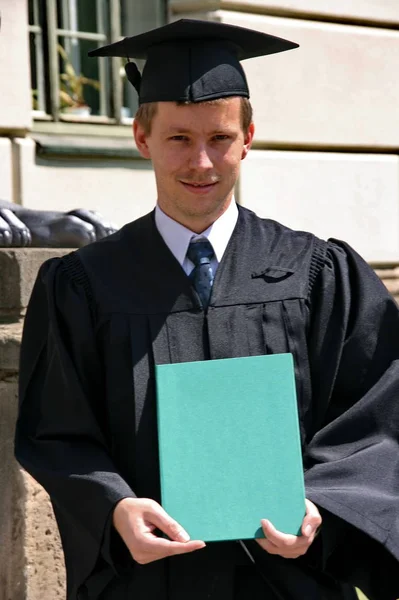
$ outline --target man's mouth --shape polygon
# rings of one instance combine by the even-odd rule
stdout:
[[[207,191],[211,189],[218,183],[217,181],[203,182],[193,182],[181,181],[182,184],[188,189],[199,192],[203,192]]]

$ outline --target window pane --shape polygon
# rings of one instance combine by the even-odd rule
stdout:
[[[123,36],[130,36],[139,34],[164,24],[166,20],[165,0],[121,0],[121,30]],[[124,108],[122,109],[125,116],[133,117],[137,109],[138,105],[137,93],[131,84],[125,79],[123,99]],[[135,61],[141,71],[144,65],[143,61]]]
[[[67,44],[70,38],[60,36],[58,41],[60,82],[60,107],[62,112],[77,113],[77,109],[85,107],[90,107],[89,113],[93,115],[100,115],[100,92],[99,69],[98,61],[87,57],[88,51],[93,48],[93,41],[81,39],[72,39],[74,52],[70,55],[66,50]]]
[[[97,21],[97,0],[80,0],[79,4],[76,0],[75,1],[76,7],[74,12],[76,16],[77,28],[82,31],[90,32],[94,33],[99,31],[99,25]],[[104,4],[104,2],[99,2],[99,4]]]
[[[76,31],[83,35],[76,36],[70,35],[64,37],[63,46],[76,70],[82,70],[86,67],[81,63],[83,56],[80,45],[80,39],[84,38],[86,33],[89,34],[97,33],[109,35],[109,20],[107,10],[108,0],[85,0],[78,3],[77,0],[58,0],[58,28],[72,33]],[[105,38],[102,42],[94,40],[90,49],[108,42]]]
[[[100,84],[99,61],[92,58],[88,57],[88,52],[95,47],[94,41],[86,40],[81,40],[80,46],[81,54],[81,62],[82,72],[88,81],[84,86],[84,96],[86,103],[90,106],[92,110],[91,114],[96,115],[100,115]],[[103,89],[101,93],[106,92]],[[108,71],[108,79],[110,75]]]
[[[30,33],[29,36],[30,51],[31,63],[31,78],[32,100],[32,110],[43,110],[42,105],[42,100],[40,97],[38,82],[37,68],[36,51],[36,36],[34,33]]]
[[[63,29],[93,33],[103,32],[103,28],[102,23],[106,22],[107,8],[109,0],[57,0],[58,28]]]
[[[34,4],[33,0],[29,0],[28,7],[28,21],[30,25],[38,24],[35,22],[34,15]]]
[[[44,54],[45,49],[43,37],[43,23],[44,19],[43,8],[39,0],[29,0],[28,7],[29,25],[32,26],[29,36],[31,82],[32,96],[32,109],[43,112],[46,112],[46,91],[44,58]]]
[[[60,88],[60,104],[62,112],[71,112],[76,114],[79,107],[86,106],[90,108],[90,114],[109,116],[109,88],[110,74],[109,61],[100,69],[99,61],[88,57],[88,51],[100,45],[107,43],[109,36],[109,0],[61,0],[57,0],[58,28],[65,31],[65,35],[58,38],[59,48]],[[89,36],[93,34],[102,34],[107,37],[102,41],[85,39],[85,35]],[[79,35],[72,35],[76,31]],[[70,35],[66,35],[67,30]]]

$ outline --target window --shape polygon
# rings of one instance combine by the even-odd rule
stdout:
[[[91,49],[161,25],[165,22],[165,10],[164,0],[29,0],[29,28],[31,61],[32,103],[35,118],[58,121],[82,121],[113,123],[130,122],[137,107],[136,93],[124,76],[123,59],[89,58],[86,53]]]

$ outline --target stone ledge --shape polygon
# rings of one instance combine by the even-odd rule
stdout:
[[[3,312],[9,319],[10,314],[20,315],[27,306],[38,271],[43,262],[53,257],[61,257],[73,249],[35,248],[11,248],[13,249],[0,248],[0,319]]]
[[[396,267],[390,266],[388,267],[376,267],[375,270],[376,274],[382,279],[385,280],[399,279],[399,267]]]
[[[375,266],[374,269],[375,272],[385,286],[396,301],[399,305],[399,266],[392,264],[388,266]]]
[[[382,276],[382,281],[392,296],[393,296],[398,303],[399,300],[399,279],[386,279]]]

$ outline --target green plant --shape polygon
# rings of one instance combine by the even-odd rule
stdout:
[[[82,74],[77,74],[64,48],[58,43],[58,51],[63,61],[63,72],[60,73],[60,82],[59,97],[61,110],[70,107],[80,107],[87,106],[84,96],[84,86],[90,86],[97,90],[100,90],[100,83],[96,80],[88,78]]]

